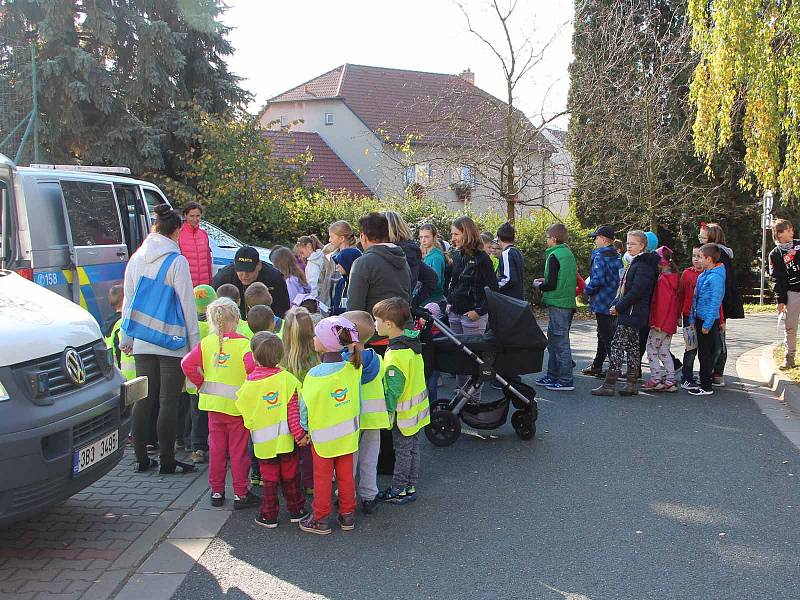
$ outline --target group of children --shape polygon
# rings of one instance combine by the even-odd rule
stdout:
[[[408,302],[396,297],[375,304],[373,315],[359,310],[317,320],[303,306],[292,307],[283,320],[275,316],[269,307],[271,300],[267,287],[255,282],[246,289],[247,320],[241,320],[236,286],[220,286],[212,303],[205,302],[215,292],[201,285],[196,291],[201,320],[207,327],[200,343],[181,361],[188,382],[199,392],[198,408],[208,416],[210,504],[217,507],[225,505],[225,476],[230,465],[236,510],[256,505],[259,501],[247,484],[263,485],[261,508],[255,523],[267,528],[277,527],[279,510],[278,487],[283,491],[290,522],[297,523],[303,531],[324,535],[332,532],[328,519],[332,511],[332,481],[336,482],[339,526],[344,530],[353,530],[358,497],[364,513],[369,515],[380,501],[398,504],[415,501],[419,466],[418,433],[429,421],[429,404],[418,332],[405,329],[411,318]],[[376,481],[381,429],[392,429],[396,456],[392,484],[380,492]],[[365,345],[376,333],[389,339],[384,358]],[[313,494],[312,511],[306,510],[306,495]]]
[[[713,371],[720,344],[719,331],[725,327],[724,314],[722,303],[725,291],[726,270],[720,259],[720,247],[716,244],[701,244],[694,247],[692,257],[692,266],[685,269],[680,275],[671,250],[664,245],[657,249],[659,273],[650,305],[650,328],[646,348],[651,377],[642,385],[645,391],[677,392],[679,385],[676,376],[675,362],[670,352],[670,344],[679,324],[683,327],[685,345],[680,386],[693,395],[708,395],[713,392]],[[694,362],[699,357],[699,381],[694,376]]]

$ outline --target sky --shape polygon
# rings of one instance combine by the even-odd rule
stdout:
[[[345,63],[455,74],[469,68],[474,72],[476,85],[498,97],[506,98],[505,79],[500,62],[490,49],[467,29],[466,18],[453,0],[335,0],[227,0],[228,9],[221,20],[235,29],[228,36],[236,51],[228,60],[230,70],[244,78],[243,86],[256,96],[249,109],[256,113],[269,98]],[[568,88],[568,66],[572,59],[571,48],[573,5],[570,0],[518,0],[510,25],[512,38],[518,46],[528,37],[537,49],[549,43],[540,63],[515,90],[515,103],[536,124],[566,109]],[[475,29],[497,47],[505,43],[498,18],[490,9],[490,0],[464,0],[464,5]],[[565,130],[569,118],[564,115],[551,123]],[[512,0],[497,0],[502,7]]]

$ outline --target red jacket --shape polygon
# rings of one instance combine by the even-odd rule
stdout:
[[[679,277],[677,273],[661,273],[656,284],[652,299],[650,311],[650,327],[656,327],[669,334],[675,334],[681,307],[678,298]]]
[[[194,386],[199,389],[202,385],[204,381],[203,370],[203,359],[201,345],[197,344],[181,361],[181,367],[184,373]],[[250,351],[247,351],[243,358],[246,373],[252,373],[257,365]],[[234,332],[225,335],[231,339],[244,339],[246,337]]]
[[[204,285],[202,284],[210,285],[212,280],[212,259],[211,255],[208,234],[201,228],[194,229],[188,222],[182,225],[178,242],[182,255],[188,259],[193,286]]]
[[[680,278],[678,293],[679,299],[681,306],[681,314],[687,318],[690,313],[695,287],[701,271],[697,271],[692,267],[685,269]]]

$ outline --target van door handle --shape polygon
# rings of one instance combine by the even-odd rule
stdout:
[[[124,259],[127,257],[127,253],[123,250],[118,250],[116,254],[120,259]]]

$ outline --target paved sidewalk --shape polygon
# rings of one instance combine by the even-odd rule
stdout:
[[[52,599],[74,600],[103,599],[112,597],[135,571],[150,552],[207,489],[205,464],[194,474],[161,476],[157,471],[141,474],[134,473],[134,456],[131,448],[127,448],[126,453],[119,465],[92,486],[43,514],[0,531],[0,598],[12,600],[31,599],[39,600]],[[177,458],[187,460],[185,452]]]

